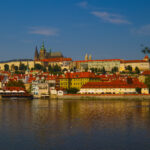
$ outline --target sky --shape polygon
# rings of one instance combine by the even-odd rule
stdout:
[[[54,51],[61,51],[65,57],[71,57],[75,60],[83,60],[86,53],[91,54],[93,59],[114,59],[118,58],[123,59],[141,59],[145,56],[141,52],[142,46],[150,46],[150,0],[82,0],[14,0],[0,0],[0,61],[14,59],[25,58],[29,58],[33,59],[36,44],[39,50],[44,40],[44,42],[48,52],[50,48]]]

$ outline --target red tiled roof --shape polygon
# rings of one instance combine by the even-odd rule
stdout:
[[[15,90],[18,91],[22,90],[25,91],[25,89],[21,87],[5,87],[4,90],[8,90],[11,91]]]
[[[76,62],[87,62],[100,61],[121,61],[121,59],[106,59],[102,60],[85,60],[73,61]]]
[[[61,78],[99,78],[94,74],[96,73],[86,72],[72,72],[74,73],[67,72],[64,77]]]
[[[45,62],[57,62],[68,61],[72,61],[72,58],[51,58],[47,59],[43,59],[40,61]]]
[[[135,63],[148,62],[146,60],[122,60],[121,63]]]
[[[150,70],[148,70],[143,72],[142,71],[142,75],[150,75]]]
[[[145,55],[144,59],[149,59],[149,56],[147,55]]]
[[[4,76],[0,76],[0,83],[4,78]]]
[[[114,80],[110,82],[89,82],[82,86],[82,88],[137,88],[135,87],[143,88],[147,88],[147,86],[143,83],[142,83],[137,80],[134,81],[134,79],[132,84],[127,83],[126,81],[120,80]]]

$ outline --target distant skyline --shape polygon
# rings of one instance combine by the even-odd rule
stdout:
[[[54,51],[60,51],[67,57],[71,57],[75,60],[84,59],[85,54],[87,53],[92,55],[93,59],[113,59],[117,58],[124,59],[141,59],[145,56],[141,52],[142,47],[140,45],[150,46],[150,20],[149,16],[150,12],[150,1],[146,0],[100,0],[65,0],[65,2],[61,0],[0,0],[0,16],[1,20],[0,27],[0,53],[0,61],[23,58],[29,58],[33,59],[36,45],[39,49],[43,42],[43,40],[48,51],[50,47]]]

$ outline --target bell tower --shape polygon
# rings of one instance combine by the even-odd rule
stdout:
[[[42,45],[43,46],[41,46],[39,58],[41,61],[41,59],[45,59],[46,54],[46,50],[44,45],[44,41]]]
[[[85,55],[85,60],[88,60],[88,54]]]

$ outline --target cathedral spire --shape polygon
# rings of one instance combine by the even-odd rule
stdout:
[[[39,58],[39,56],[37,47],[36,45],[35,52],[34,60],[38,60]]]
[[[43,40],[41,50],[45,50],[44,42]]]

